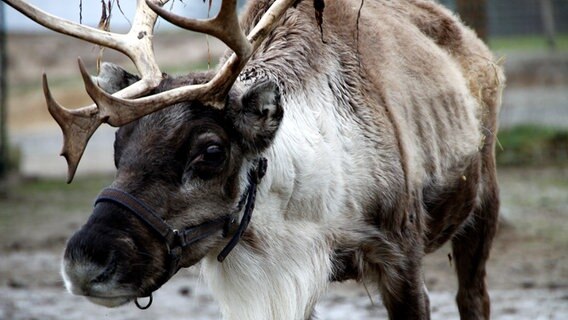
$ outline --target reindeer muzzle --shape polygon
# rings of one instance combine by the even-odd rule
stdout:
[[[95,210],[98,203],[109,202],[120,205],[136,216],[147,226],[163,239],[168,251],[165,272],[148,295],[150,299],[146,306],[142,306],[135,300],[137,307],[141,309],[148,309],[152,302],[152,293],[158,289],[181,269],[180,260],[185,249],[205,238],[209,237],[221,230],[224,237],[233,236],[217,257],[218,262],[223,262],[227,256],[238,243],[250,222],[256,199],[257,187],[266,173],[267,161],[264,157],[255,160],[256,164],[248,173],[248,185],[237,206],[232,212],[213,220],[207,221],[198,225],[186,227],[180,230],[173,227],[158,215],[152,208],[136,197],[124,191],[113,188],[107,188],[102,191],[95,202]],[[237,226],[237,219],[244,206],[244,210],[241,221]]]

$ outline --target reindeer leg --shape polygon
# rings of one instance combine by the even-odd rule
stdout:
[[[371,268],[377,271],[373,278],[379,289],[390,319],[430,319],[429,300],[422,272],[422,258],[424,254],[422,239],[416,230],[407,230],[393,238],[375,237],[375,247],[365,249],[367,261],[371,263]]]
[[[430,319],[429,300],[426,288],[423,279],[420,260],[418,262],[414,261],[408,261],[403,267],[397,267],[399,275],[398,279],[390,279],[387,281],[380,281],[379,286],[384,304],[389,314],[389,319]]]
[[[496,230],[499,207],[498,189],[494,171],[485,174],[487,183],[482,195],[480,204],[474,210],[471,222],[465,224],[463,228],[452,238],[452,248],[459,284],[458,293],[456,298],[461,319],[490,319],[490,302],[485,280],[486,272],[485,266]]]

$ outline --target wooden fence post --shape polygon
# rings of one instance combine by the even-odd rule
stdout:
[[[6,107],[7,93],[6,89],[7,87],[7,73],[6,66],[7,68],[6,55],[6,37],[4,8],[5,4],[1,1],[0,6],[0,182],[4,179],[8,170],[8,149],[7,126],[7,105]]]
[[[542,20],[545,33],[547,39],[547,43],[550,50],[556,50],[556,41],[555,37],[556,33],[555,28],[554,14],[553,5],[551,0],[541,0],[540,3]]]

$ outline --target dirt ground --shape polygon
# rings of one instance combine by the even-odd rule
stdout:
[[[27,177],[10,190],[8,195],[0,196],[0,320],[24,320],[165,319],[219,319],[218,306],[200,277],[198,267],[182,271],[154,295],[154,304],[149,310],[140,311],[132,304],[115,309],[107,309],[66,293],[59,275],[60,257],[67,237],[86,220],[94,198],[101,188],[111,182],[112,159],[95,157],[81,163],[78,180],[68,187],[61,176],[65,171],[64,161],[56,156],[60,148],[59,132],[45,110],[38,79],[42,69],[46,70],[53,84],[55,97],[68,107],[88,103],[74,61],[79,54],[92,65],[97,51],[92,47],[57,36],[19,36],[8,38],[10,64],[9,123],[11,141],[22,149],[22,169]],[[488,280],[492,302],[493,319],[568,319],[568,166],[552,168],[515,168],[501,169],[499,174],[502,192],[502,213],[506,222],[499,231],[488,267]],[[329,292],[317,306],[319,319],[368,319],[387,318],[377,293],[371,292],[371,299],[362,285],[353,283],[333,284]],[[430,294],[432,319],[457,319],[458,315],[454,300],[456,289],[452,267],[448,257],[449,247],[444,247],[425,259],[425,273]],[[565,109],[568,99],[565,82],[554,82],[553,89],[533,87],[529,92],[526,87],[510,88],[504,99],[504,124],[512,125],[536,118],[531,100],[523,97],[543,90],[547,97],[547,110]],[[179,34],[160,38],[158,56],[172,72],[180,71],[206,56],[203,52],[207,45],[203,40],[180,41]],[[99,149],[96,136],[86,151],[108,156],[110,149],[107,139],[112,139],[112,130],[103,131]],[[568,112],[553,111],[549,119],[568,126]],[[213,42],[212,57],[218,55],[222,49]],[[119,62],[125,59],[111,54],[108,59]],[[93,176],[84,176],[89,172],[99,172]],[[41,173],[43,178],[32,178]],[[545,113],[539,108],[538,115]]]

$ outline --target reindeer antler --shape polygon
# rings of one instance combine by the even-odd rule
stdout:
[[[147,93],[159,85],[162,78],[162,74],[156,62],[152,47],[153,28],[157,18],[156,13],[146,5],[145,0],[138,0],[136,12],[132,27],[127,34],[117,34],[96,29],[53,16],[21,0],[2,0],[34,21],[57,32],[68,35],[122,52],[131,59],[140,73],[141,80],[115,94],[117,97],[126,98],[137,97]],[[71,182],[88,141],[97,128],[104,122],[109,122],[113,114],[113,108],[98,108],[95,104],[75,110],[70,110],[63,107],[55,101],[50,92],[46,75],[43,74],[43,87],[49,111],[61,127],[64,137],[64,144],[60,154],[66,158],[68,165],[68,176],[67,183]],[[84,79],[89,78],[82,63],[79,61],[80,68]],[[117,125],[125,124],[113,119]],[[165,0],[160,3],[164,4],[169,0]]]
[[[223,102],[227,93],[250,58],[274,27],[289,7],[293,5],[298,0],[276,0],[263,16],[247,37],[245,36],[236,19],[221,20],[217,17],[227,17],[232,14],[227,11],[236,9],[236,0],[224,0],[228,3],[222,6],[219,15],[213,19],[200,21],[177,16],[160,8],[154,6],[147,0],[149,4],[160,16],[173,23],[190,30],[196,29],[209,31],[218,28],[225,31],[223,35],[219,36],[221,40],[231,42],[230,47],[235,51],[224,64],[210,81],[204,84],[184,86],[150,96],[137,99],[123,99],[117,96],[112,96],[95,86],[94,90],[99,91],[96,95],[100,100],[93,98],[99,106],[106,103],[110,105],[121,105],[133,110],[154,110],[147,113],[154,112],[173,104],[188,100],[197,100],[220,109],[224,106]],[[220,24],[214,27],[213,24]]]
[[[69,110],[59,105],[53,98],[48,88],[47,77],[43,75],[43,85],[49,111],[62,129],[64,137],[64,144],[61,154],[66,158],[68,165],[68,183],[71,182],[88,141],[97,128],[104,122],[114,126],[121,126],[171,105],[188,100],[197,100],[217,108],[222,108],[225,96],[252,55],[275,26],[287,9],[298,0],[276,0],[247,37],[240,28],[236,10],[236,0],[224,0],[219,13],[215,18],[207,20],[197,20],[180,17],[165,10],[161,7],[170,0],[137,0],[137,9],[131,30],[126,34],[116,34],[88,27],[55,17],[20,0],[2,0],[38,23],[57,32],[65,34],[123,52],[133,61],[141,76],[141,80],[112,95],[105,92],[92,80],[79,58],[79,65],[86,89],[95,104],[75,110]],[[211,80],[205,84],[189,85],[146,97],[138,98],[158,86],[162,78],[162,74],[156,62],[152,47],[153,29],[158,15],[171,22],[186,29],[211,34],[226,43],[234,52]]]

